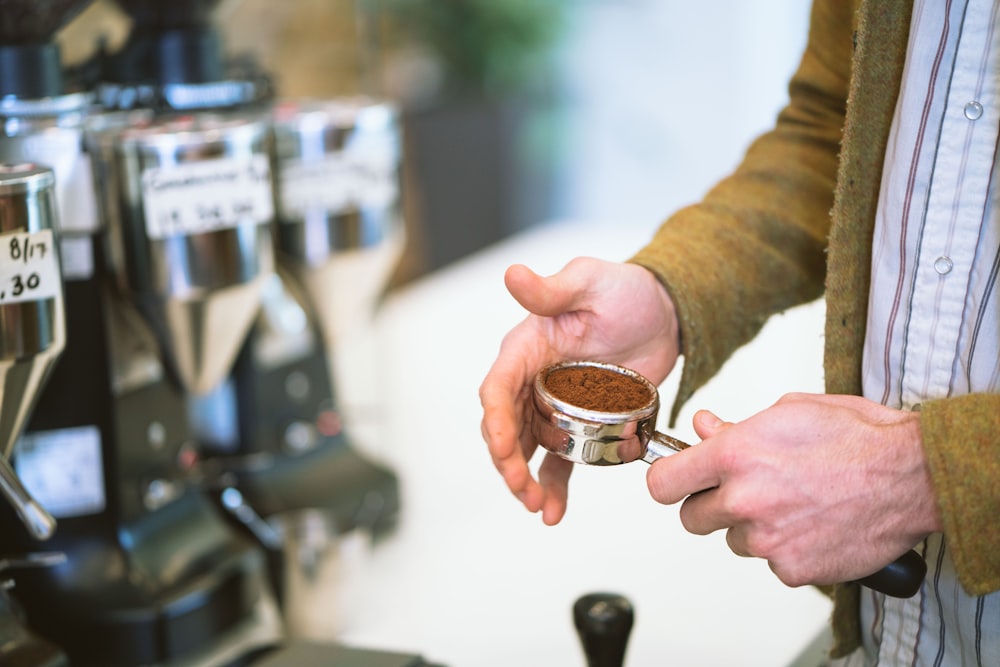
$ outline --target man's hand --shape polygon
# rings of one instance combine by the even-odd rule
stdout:
[[[827,584],[857,579],[879,570],[942,526],[922,445],[918,413],[895,410],[859,397],[800,394],[789,394],[767,409],[742,422],[730,425],[704,410],[695,415],[694,424],[702,443],[681,453],[655,461],[646,475],[651,497],[666,505],[683,501],[679,515],[685,528],[696,535],[726,529],[728,546],[739,555],[763,558],[786,585]]]
[[[509,268],[504,278],[511,295],[531,313],[504,337],[498,356],[483,382],[479,391],[483,412],[481,429],[494,463],[509,488],[530,512],[542,512],[544,522],[551,525],[560,521],[566,509],[568,481],[573,464],[548,454],[539,468],[537,481],[527,466],[537,446],[530,432],[532,382],[539,369],[562,360],[592,360],[616,363],[638,371],[658,384],[673,367],[679,354],[678,327],[675,311],[667,292],[651,272],[637,265],[578,257],[552,277],[541,277],[520,264]]]

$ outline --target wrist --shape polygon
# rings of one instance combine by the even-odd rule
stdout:
[[[680,325],[680,316],[674,299],[668,286],[658,274],[647,266],[639,265],[648,273],[656,287],[656,291],[660,308],[664,315],[663,321],[667,323],[667,337],[675,346],[678,356],[683,355],[683,342],[682,329]]]

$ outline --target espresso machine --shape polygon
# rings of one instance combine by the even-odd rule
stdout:
[[[299,367],[320,391],[333,422],[315,421],[333,427],[294,441],[283,438],[285,452],[279,463],[295,475],[284,479],[310,479],[310,486],[278,485],[246,478],[258,501],[293,549],[285,570],[295,581],[296,575],[309,572],[309,562],[319,556],[309,545],[321,546],[358,531],[376,540],[392,526],[399,504],[394,474],[351,447],[355,414],[345,402],[352,388],[339,364],[345,346],[369,333],[375,308],[404,245],[400,209],[401,144],[398,117],[392,105],[366,97],[323,100],[282,100],[274,106],[272,117],[275,145],[276,231],[277,261],[284,283],[306,313],[315,342]],[[264,322],[258,329],[262,343],[276,328]],[[368,358],[355,366],[372,373],[376,359]],[[324,524],[329,534],[325,538],[318,532]],[[268,450],[277,454],[272,436]],[[297,471],[315,470],[305,478]],[[259,378],[262,365],[259,361],[255,373]]]

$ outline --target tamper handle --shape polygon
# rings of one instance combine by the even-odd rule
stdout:
[[[612,593],[591,593],[580,597],[575,603],[573,609],[574,623],[582,644],[588,667],[622,667],[629,637],[634,620],[634,612],[631,603],[623,596]]]
[[[906,598],[914,596],[919,590],[926,574],[927,566],[923,558],[911,549],[892,563],[875,573],[859,580],[861,584],[891,597]]]

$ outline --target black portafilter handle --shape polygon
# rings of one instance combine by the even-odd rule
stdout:
[[[588,667],[622,667],[629,637],[634,621],[634,612],[632,604],[622,595],[611,593],[590,593],[578,598],[573,607],[574,623],[580,638]]]
[[[904,598],[912,597],[919,591],[927,571],[927,565],[923,558],[914,551],[910,550],[882,569],[873,574],[858,580],[860,584],[891,597]]]

